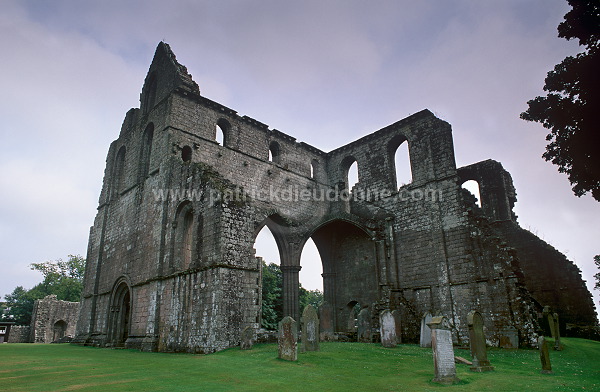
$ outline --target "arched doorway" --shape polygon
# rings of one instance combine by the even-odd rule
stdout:
[[[377,280],[377,265],[375,245],[370,236],[365,230],[350,221],[342,220],[335,220],[327,223],[318,228],[311,236],[319,252],[323,267],[323,288],[324,300],[331,304],[334,310],[333,321],[335,332],[353,332],[358,304],[373,304],[379,299],[379,288]]]
[[[125,282],[121,282],[115,289],[113,293],[110,309],[108,339],[109,345],[116,347],[121,347],[125,345],[125,343],[129,336],[131,311],[131,296],[129,287]]]
[[[67,329],[67,324],[66,322],[62,320],[58,320],[58,321],[54,323],[53,330],[53,337],[52,342],[55,342],[59,340],[64,337]]]

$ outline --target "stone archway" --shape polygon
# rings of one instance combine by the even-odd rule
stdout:
[[[315,230],[311,236],[319,252],[323,266],[323,282],[324,300],[331,304],[334,310],[334,330],[338,332],[351,332],[350,317],[354,322],[355,306],[359,303],[364,306],[377,302],[379,298],[379,287],[377,279],[377,258],[376,247],[367,231],[354,223],[347,220],[338,219],[325,223]]]
[[[59,320],[54,323],[53,328],[53,335],[52,342],[55,342],[59,340],[64,337],[67,329],[67,324],[64,320]]]
[[[115,347],[121,347],[125,345],[125,343],[129,336],[131,312],[131,295],[129,287],[125,282],[121,282],[116,287],[113,292],[110,309],[108,335],[108,345]]]

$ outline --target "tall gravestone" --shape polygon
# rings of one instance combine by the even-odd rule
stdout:
[[[357,338],[358,342],[368,343],[372,343],[371,319],[371,315],[368,308],[363,308],[358,315],[358,327]]]
[[[396,343],[401,345],[402,341],[402,336],[401,338],[402,333],[401,312],[398,310],[393,310],[391,313],[394,318],[395,322],[396,332]]]
[[[544,333],[546,336],[550,336],[554,338],[555,338],[554,323],[554,319],[550,309],[550,306],[546,306],[543,308],[542,319],[542,324],[544,328]]]
[[[325,300],[319,308],[320,334],[320,341],[329,341],[334,340],[333,317],[333,308],[331,304],[326,301]]]
[[[431,339],[431,330],[428,324],[432,319],[432,315],[428,312],[423,315],[421,322],[420,339],[420,347],[431,347],[432,344]]]
[[[550,361],[548,346],[544,336],[540,336],[538,339],[539,350],[540,354],[540,358],[542,369],[540,373],[543,374],[549,374],[553,373]]]
[[[470,369],[471,371],[480,372],[490,371],[494,370],[487,357],[486,342],[483,327],[484,327],[483,318],[479,312],[475,311],[468,312],[467,318],[469,333],[471,355],[473,359],[473,364]]]
[[[243,350],[248,350],[252,349],[255,338],[255,336],[254,329],[249,326],[248,326],[243,329],[243,330],[241,334],[241,339],[240,348]]]
[[[554,313],[553,317],[555,326],[554,330],[555,332],[555,339],[554,350],[559,351],[563,350],[562,349],[560,338],[559,318],[558,313]]]
[[[297,361],[297,340],[298,338],[296,321],[288,315],[279,322],[278,335],[278,357],[284,360],[293,361]]]
[[[427,324],[431,330],[431,345],[433,353],[434,367],[435,376],[432,382],[443,384],[453,384],[460,381],[456,375],[455,359],[450,328],[450,324],[445,316],[431,317],[431,321]]]
[[[309,304],[305,308],[302,315],[301,349],[301,352],[312,351],[319,351],[319,321],[316,310],[313,306]]]
[[[380,313],[379,322],[380,320],[380,328],[381,342],[383,347],[391,348],[396,347],[397,342],[396,333],[396,325],[395,318],[389,310],[385,310]]]

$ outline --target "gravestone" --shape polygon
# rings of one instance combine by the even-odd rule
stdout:
[[[550,361],[548,346],[544,336],[540,336],[538,339],[539,350],[540,354],[540,359],[542,367],[541,374],[551,374],[553,373]]]
[[[302,315],[301,349],[301,352],[312,351],[319,351],[319,321],[316,310],[313,306],[309,304],[305,308]]]
[[[453,384],[460,381],[456,376],[456,368],[449,320],[444,316],[431,317],[431,321],[427,324],[431,331],[431,345],[433,353],[434,367],[434,372],[435,376],[432,382],[443,384]]]
[[[372,343],[371,319],[371,315],[368,308],[363,308],[358,315],[358,329],[357,338],[358,342],[368,343]]]
[[[394,318],[395,322],[396,334],[396,343],[401,345],[402,341],[402,336],[401,338],[402,333],[401,314],[402,313],[398,310],[393,310],[391,313]]]
[[[320,341],[329,341],[334,340],[333,319],[333,309],[331,304],[326,301],[325,300],[319,308],[320,335]]]
[[[559,318],[558,313],[554,313],[553,316],[555,326],[554,330],[556,335],[555,338],[554,350],[558,351],[562,351],[562,346],[560,341],[560,337]]]
[[[508,326],[500,331],[499,342],[499,347],[507,349],[518,349],[519,341],[518,332],[514,326]]]
[[[241,334],[241,339],[240,348],[243,350],[248,350],[252,349],[255,338],[254,329],[249,326],[248,326],[243,329],[243,330]]]
[[[555,339],[555,333],[554,329],[555,325],[553,316],[550,309],[550,306],[546,306],[543,308],[542,319],[542,324],[544,328],[544,333],[546,336],[550,336]]]
[[[279,358],[284,360],[293,361],[297,361],[297,330],[296,321],[288,315],[279,322],[278,335],[278,348]]]
[[[391,348],[396,347],[397,342],[396,333],[396,325],[395,318],[389,310],[385,310],[380,313],[380,319],[379,317],[380,324],[380,328],[381,342],[383,347]]]
[[[431,336],[431,330],[428,324],[432,319],[432,315],[428,312],[423,315],[421,322],[420,341],[420,347],[432,347]]]
[[[483,319],[480,313],[476,311],[472,311],[468,313],[467,318],[469,333],[471,355],[473,359],[473,365],[469,370],[476,372],[482,372],[494,370],[487,357],[486,342],[483,328],[484,326]]]

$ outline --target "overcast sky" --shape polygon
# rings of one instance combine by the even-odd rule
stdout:
[[[595,269],[592,256],[600,253],[598,220],[600,205],[589,196],[578,198],[572,194],[567,178],[541,158],[545,145],[545,128],[518,119],[528,100],[542,93],[545,74],[566,56],[580,51],[576,43],[557,38],[556,28],[569,8],[565,0],[429,1],[180,1],[44,1],[2,0],[0,16],[0,241],[0,295],[9,293],[19,284],[29,289],[43,277],[28,268],[29,263],[66,258],[69,253],[85,255],[89,230],[95,216],[109,142],[117,138],[126,110],[139,106],[139,94],[156,46],[161,39],[169,43],[182,64],[186,65],[205,96],[328,152],[425,108],[452,124],[457,165],[462,166],[490,158],[501,162],[512,175],[517,191],[516,211],[520,224],[553,245],[578,265],[592,292]],[[304,268],[300,280],[307,288],[318,288],[318,269]]]

